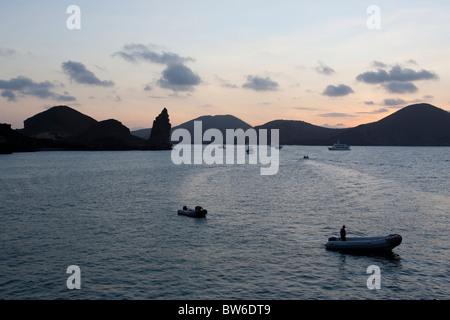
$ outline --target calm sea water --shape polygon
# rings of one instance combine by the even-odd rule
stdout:
[[[348,152],[330,152],[326,147],[286,146],[280,150],[279,172],[274,176],[260,176],[260,165],[173,165],[169,152],[54,152],[20,153],[0,156],[0,299],[354,299],[448,299],[450,295],[449,227],[450,223],[450,147],[354,147]],[[397,233],[403,235],[403,243],[389,255],[356,255],[327,251],[323,246],[330,236],[336,236],[344,223],[349,236],[370,236]],[[183,206],[201,205],[209,210],[206,219],[196,219],[177,215],[177,210]],[[76,264],[81,270],[81,290],[68,290],[66,268]],[[366,269],[371,265],[378,265],[381,273],[381,290],[368,290]]]

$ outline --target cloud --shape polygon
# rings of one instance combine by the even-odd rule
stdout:
[[[152,46],[146,46],[142,44],[131,44],[125,45],[121,51],[116,52],[111,56],[119,56],[127,61],[135,63],[140,60],[149,62],[153,63],[169,65],[171,64],[182,63],[194,60],[190,57],[186,58],[182,57],[177,54],[170,52],[163,52],[159,53],[153,50]]]
[[[393,93],[401,93],[399,94],[406,93],[413,93],[418,91],[418,88],[411,82],[403,82],[395,81],[393,82],[383,83],[382,85],[388,92]]]
[[[325,113],[323,114],[319,114],[319,116],[324,117],[329,117],[333,118],[338,117],[354,117],[354,115],[346,113]]]
[[[418,71],[408,68],[404,68],[399,65],[395,65],[388,70],[386,69],[387,65],[374,60],[373,65],[381,68],[376,71],[370,71],[359,74],[356,78],[356,80],[369,84],[379,84],[387,91],[391,93],[399,93],[403,94],[408,93],[413,93],[418,91],[417,87],[412,81],[429,80],[435,80],[439,78],[434,72],[423,69]],[[406,61],[410,64],[417,64],[413,59]]]
[[[326,75],[330,75],[336,72],[334,70],[330,67],[325,65],[321,62],[319,62],[319,66],[315,68],[315,69],[318,73]]]
[[[322,125],[322,127],[331,128],[341,128],[345,126],[343,123],[338,123],[334,125],[331,125],[327,123],[326,123]]]
[[[2,91],[1,96],[7,98],[8,101],[16,101],[16,97],[13,91],[8,89],[9,90],[6,90]]]
[[[365,72],[358,75],[356,79],[363,82],[371,84],[378,84],[382,83],[395,81],[400,82],[409,82],[413,81],[422,80],[439,79],[435,73],[423,69],[419,71],[417,71],[407,68],[403,68],[397,65],[393,67],[388,71],[379,68],[377,72],[371,71]]]
[[[373,66],[375,67],[384,68],[388,66],[384,63],[379,61],[374,60],[372,63]]]
[[[65,73],[69,75],[70,79],[78,83],[83,84],[102,86],[108,87],[114,85],[114,82],[110,81],[103,81],[96,77],[94,73],[86,69],[86,68],[82,63],[78,62],[74,62],[70,60],[62,63],[62,68]]]
[[[383,102],[385,106],[393,106],[404,105],[408,102],[402,99],[383,99],[385,100]]]
[[[35,82],[31,79],[23,76],[19,76],[8,80],[0,80],[0,89],[3,90],[1,94],[2,97],[7,98],[8,101],[17,101],[17,95],[22,96],[30,95],[41,99],[45,99],[50,98],[59,101],[74,101],[77,99],[74,97],[66,94],[62,95],[55,93],[51,90],[56,86],[49,81],[39,82]]]
[[[0,57],[9,57],[17,55],[17,51],[13,49],[5,48],[0,48]]]
[[[348,86],[343,84],[339,84],[338,86],[328,85],[322,94],[328,96],[332,97],[343,96],[347,95],[354,92],[351,87]]]
[[[183,63],[195,60],[189,57],[185,58],[171,52],[156,52],[153,45],[147,46],[142,44],[132,43],[124,46],[122,50],[114,53],[112,56],[117,56],[121,57],[127,61],[134,63],[141,61],[165,65],[167,67],[162,71],[161,78],[157,82],[158,85],[163,88],[170,89],[176,92],[181,91],[192,91],[196,85],[200,84],[201,80],[200,76],[196,74],[188,67]],[[149,91],[151,88],[148,84],[143,90]]]
[[[217,75],[215,75],[215,78],[220,82],[221,86],[222,87],[231,89],[235,89],[239,87],[238,86],[233,84],[226,80],[221,78]]]
[[[293,109],[301,110],[312,111],[316,111],[317,109],[318,108],[303,107],[293,107]]]
[[[359,114],[375,114],[384,113],[388,111],[389,110],[385,108],[381,108],[379,109],[374,110],[370,111],[368,111],[356,112]]]
[[[242,87],[250,89],[257,91],[273,91],[277,90],[279,86],[278,83],[272,80],[268,77],[264,78],[256,76],[249,75],[248,77],[247,75],[247,81],[246,83],[242,85]]]
[[[201,78],[190,69],[181,63],[177,63],[171,64],[162,72],[162,77],[158,80],[158,84],[163,88],[170,89],[174,91],[190,91],[194,88],[192,87],[197,85],[201,82]]]

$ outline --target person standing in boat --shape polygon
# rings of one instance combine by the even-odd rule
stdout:
[[[346,241],[346,233],[345,226],[344,224],[340,230],[340,233],[341,241]]]

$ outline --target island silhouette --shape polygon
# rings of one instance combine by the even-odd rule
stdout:
[[[204,131],[210,128],[215,128],[224,133],[226,129],[241,129],[246,130],[253,127],[233,115],[204,116],[193,119],[173,128],[170,123],[168,110],[164,107],[160,114],[154,119],[152,128],[145,129],[132,132],[118,120],[112,119],[98,121],[68,106],[55,106],[25,120],[23,129],[12,129],[10,124],[0,124],[0,153],[54,150],[170,150],[172,146],[170,139],[171,132],[180,127],[192,132],[194,121],[202,121]],[[343,129],[337,129],[322,127],[298,120],[275,120],[252,128],[257,129],[279,129],[279,144],[284,145],[331,145],[338,140],[349,145],[372,146],[450,146],[450,113],[431,104],[421,103],[407,106],[378,121]]]

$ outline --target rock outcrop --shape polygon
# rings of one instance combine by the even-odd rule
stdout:
[[[172,150],[172,144],[170,140],[171,130],[171,124],[170,124],[168,112],[166,108],[164,108],[161,113],[157,116],[153,122],[153,124],[150,136],[148,140],[147,147],[148,150]]]
[[[10,124],[0,124],[0,154],[9,154],[15,152],[27,152],[36,151],[40,148],[40,144],[38,140],[24,135],[17,131],[12,129]]]

